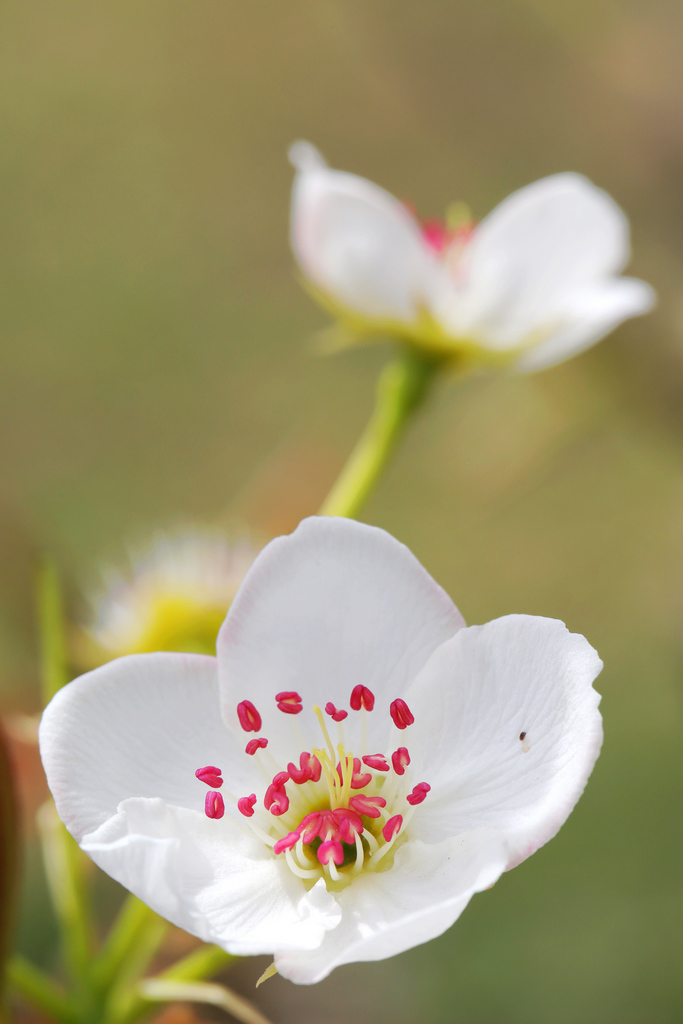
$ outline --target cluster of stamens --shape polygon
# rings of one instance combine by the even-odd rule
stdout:
[[[324,874],[330,881],[346,883],[365,866],[375,870],[405,830],[416,806],[423,802],[431,787],[423,781],[410,788],[409,774],[410,756],[406,746],[399,746],[387,757],[380,753],[356,756],[346,751],[342,724],[350,713],[328,702],[323,710],[313,706],[324,739],[320,747],[300,753],[298,765],[290,761],[282,771],[267,751],[268,739],[260,735],[247,741],[245,753],[255,758],[267,784],[261,806],[255,793],[240,798],[224,793],[234,803],[250,829],[274,850],[275,855],[284,855],[290,869],[300,878],[314,880]],[[210,787],[205,799],[205,813],[209,818],[220,819],[225,814],[221,769],[211,765],[196,770],[196,777]],[[358,685],[350,692],[350,710],[361,715],[362,748],[367,749],[367,714],[375,709],[375,696],[366,686]],[[245,732],[259,734],[263,718],[251,701],[244,699],[237,706],[238,721]],[[293,690],[275,694],[276,707],[285,715],[296,716],[304,709],[301,696]],[[392,702],[388,711],[395,727],[402,732],[415,720],[405,701],[399,698]],[[333,745],[324,715],[336,723],[338,743]],[[303,745],[297,724],[293,722],[298,741]]]

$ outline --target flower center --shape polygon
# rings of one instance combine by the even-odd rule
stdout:
[[[279,856],[283,856],[293,874],[311,883],[323,876],[328,884],[343,888],[361,871],[386,868],[391,862],[385,859],[400,839],[405,838],[412,816],[431,788],[425,781],[411,787],[409,768],[411,761],[407,746],[399,746],[389,754],[367,752],[368,714],[375,711],[375,696],[366,686],[358,685],[350,692],[349,710],[360,715],[361,755],[357,756],[346,746],[343,723],[350,713],[328,702],[323,709],[313,706],[320,732],[320,745],[300,752],[299,760],[280,767],[267,750],[268,738],[261,736],[248,740],[244,753],[255,758],[266,785],[260,802],[255,793],[239,798],[225,794],[236,806],[249,828]],[[205,799],[205,815],[220,820],[226,811],[223,796],[217,791],[223,784],[221,769],[211,765],[198,769],[195,776],[211,788]],[[244,732],[260,733],[263,721],[253,702],[244,699],[237,707],[237,717]],[[407,703],[399,697],[389,706],[389,715],[397,731],[403,732],[415,721]],[[293,690],[275,694],[276,707],[287,716],[297,716],[303,709],[302,697]],[[303,744],[296,718],[290,718],[300,749]],[[336,725],[336,744],[332,739],[325,715]]]

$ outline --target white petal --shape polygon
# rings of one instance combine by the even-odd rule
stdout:
[[[456,307],[442,314],[461,332],[470,332],[494,348],[504,349],[521,343],[555,316],[565,296],[578,289],[604,279],[619,271],[628,259],[629,251],[628,223],[623,213],[609,196],[580,175],[568,173],[552,176],[525,187],[504,200],[476,229],[466,251],[461,272],[465,282]]]
[[[561,622],[537,617],[513,615],[461,631],[437,651],[406,697],[415,717],[408,743],[413,760],[411,767],[415,780],[426,781],[433,787],[411,822],[411,830],[430,843],[474,828],[487,827],[498,831],[510,849],[510,868],[521,861],[557,833],[581,794],[599,753],[602,737],[599,696],[591,686],[603,664],[583,636],[569,633]]]
[[[201,813],[167,805],[160,799],[136,799],[122,801],[118,813],[80,842],[83,849],[103,869],[162,916],[205,941],[218,944],[235,955],[251,955],[272,952],[274,948],[305,950],[317,948],[327,929],[337,927],[342,912],[333,896],[317,886],[308,893],[282,860],[275,858],[262,842],[242,835],[230,820],[210,820]]]
[[[459,917],[473,894],[491,886],[505,868],[507,853],[499,838],[487,830],[483,829],[432,845],[410,840],[396,851],[394,864],[387,871],[360,875],[338,898],[343,910],[341,923],[335,930],[328,933],[319,947],[305,954],[281,951],[275,954],[275,963],[280,974],[295,982],[309,984],[320,981],[335,968],[349,962],[381,960],[439,936]]]
[[[310,144],[300,143],[291,148],[290,155],[298,170],[293,189],[291,217],[291,245],[302,269],[312,282],[339,303],[366,317],[412,323],[421,305],[425,305],[440,273],[438,262],[423,239],[420,227],[403,204],[378,186],[356,175],[329,169]]]
[[[546,340],[523,353],[516,364],[516,369],[524,371],[536,371],[556,364],[593,345],[627,318],[648,312],[656,302],[654,291],[645,282],[630,278],[618,278],[568,296],[565,306],[563,323],[560,329]]]
[[[240,796],[249,794],[259,781],[252,760],[244,754],[244,735],[234,736],[220,718],[216,659],[207,656],[160,653],[127,656],[109,663],[77,679],[59,691],[44,713],[40,729],[41,755],[59,815],[77,841],[115,815],[120,802],[131,797],[159,797],[168,803],[202,811],[206,788],[194,775],[196,769],[211,764],[223,769],[226,787]]]
[[[389,705],[410,684],[435,649],[465,624],[455,606],[407,548],[384,531],[345,518],[315,517],[303,521],[292,535],[274,540],[261,552],[248,573],[219,634],[217,647],[223,708],[227,721],[237,728],[235,706],[244,699],[253,701],[263,718],[262,734],[268,737],[278,762],[296,751],[281,746],[292,733],[291,717],[277,711],[274,696],[279,691],[295,690],[303,697],[304,711],[295,718],[307,737],[321,738],[310,707],[315,704],[323,707],[329,701],[348,711],[352,688],[362,683],[376,695],[376,709],[368,715],[371,739],[386,739],[390,724]],[[352,712],[343,729],[348,730],[357,719]]]

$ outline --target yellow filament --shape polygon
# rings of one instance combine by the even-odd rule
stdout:
[[[317,706],[313,706],[313,710],[317,717],[327,745],[330,753],[331,760],[334,761],[335,755],[334,747],[333,745],[320,707],[316,705]]]
[[[343,783],[340,799],[340,806],[347,807],[353,774],[353,755],[345,755],[344,747],[340,744],[338,747]]]
[[[315,747],[312,754],[317,757],[320,762],[328,789],[331,807],[333,808],[337,806],[336,797],[336,789],[333,777],[331,776],[329,768],[330,760],[326,751],[321,750]],[[334,772],[334,765],[331,770]]]

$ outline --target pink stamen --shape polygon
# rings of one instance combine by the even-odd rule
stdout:
[[[411,793],[406,798],[408,803],[414,806],[423,802],[431,788],[429,784],[423,782],[416,785]]]
[[[220,788],[224,781],[221,777],[222,772],[221,769],[214,766],[207,766],[196,770],[195,774],[198,779],[213,788]]]
[[[300,768],[291,762],[287,766],[289,776],[296,785],[301,785],[309,781],[319,781],[321,774],[321,766],[318,758],[307,752],[303,752],[300,756]]]
[[[241,798],[237,802],[238,809],[245,817],[252,817],[254,813],[253,809],[256,802],[256,794],[252,794],[249,796]]]
[[[350,807],[360,814],[374,818],[380,817],[380,808],[386,807],[386,800],[380,796],[371,797],[367,797],[363,795],[358,795],[350,798],[349,803]]]
[[[442,252],[450,240],[451,234],[448,230],[445,224],[437,220],[431,220],[421,224],[423,237],[427,244],[438,253]]]
[[[406,747],[400,747],[391,755],[392,765],[394,770],[397,775],[401,776],[405,773],[405,768],[411,763],[409,753]]]
[[[266,791],[264,799],[264,806],[275,816],[279,816],[287,812],[289,808],[289,799],[284,789],[277,789],[271,784]]]
[[[360,758],[354,758],[350,788],[355,790],[365,788],[372,780],[372,775],[369,773],[360,773],[361,763]],[[342,786],[344,783],[344,778],[340,762],[337,765],[337,772]]]
[[[212,790],[206,794],[205,801],[205,812],[206,816],[212,819],[219,819],[223,817],[225,809],[223,797],[219,793]]]
[[[405,701],[399,698],[391,703],[390,708],[390,713],[393,721],[398,729],[403,730],[414,723],[414,717]]]
[[[366,755],[362,757],[363,763],[369,767],[382,772],[389,771],[390,767],[383,755],[379,754],[373,755]]]
[[[299,840],[300,837],[298,831],[293,831],[276,842],[273,848],[275,854],[279,854],[293,848]]]
[[[387,821],[382,830],[382,834],[386,842],[389,842],[397,835],[401,828],[403,823],[403,818],[400,814],[392,817]]]
[[[344,710],[336,709],[335,705],[331,702],[328,702],[325,706],[325,712],[336,722],[341,722],[348,716],[348,712]]]
[[[268,740],[264,737],[249,740],[245,748],[245,752],[249,755],[254,755],[258,749],[265,749],[268,744]]]
[[[288,772],[281,771],[275,775],[271,784],[267,789],[264,799],[264,805],[274,816],[279,816],[285,813],[289,808],[289,800],[284,787],[289,778]]]
[[[260,715],[252,702],[247,700],[238,703],[237,710],[238,716],[241,727],[246,732],[259,732],[262,725],[262,720]]]
[[[283,691],[275,695],[278,709],[283,712],[289,714],[297,714],[301,712],[303,708],[301,695],[294,691]]]
[[[304,844],[310,844],[319,834],[324,821],[321,812],[312,812],[303,819],[299,826],[299,830]]]
[[[317,856],[321,864],[327,865],[331,859],[337,865],[341,865],[345,857],[341,843],[334,840],[323,842],[318,849]]]
[[[353,710],[358,711],[362,706],[368,711],[372,711],[374,707],[375,698],[371,690],[362,684],[359,684],[353,688],[350,699],[350,705]]]
[[[332,812],[335,820],[337,821],[339,834],[343,842],[350,844],[354,844],[356,834],[362,834],[364,828],[360,816],[353,811],[348,809],[339,808]]]

